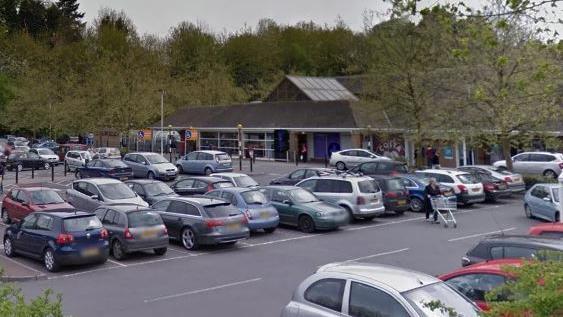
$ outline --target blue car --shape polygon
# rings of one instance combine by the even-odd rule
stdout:
[[[233,171],[231,158],[226,152],[206,150],[207,151],[195,151],[188,154],[176,161],[176,165],[179,174],[185,173],[210,175],[212,173],[231,172]]]
[[[16,254],[42,260],[46,269],[51,272],[56,272],[63,266],[96,263],[105,263],[109,255],[108,231],[103,227],[101,222],[94,214],[83,212],[36,212],[25,217],[22,221],[7,228],[3,238],[4,250],[6,257],[14,257]]]
[[[279,224],[279,216],[276,209],[262,192],[256,189],[233,187],[231,188],[223,188],[211,191],[205,194],[206,195],[220,198],[229,202],[245,214],[248,220],[248,226],[250,230],[254,231],[262,229],[267,233],[273,233]]]
[[[528,218],[536,217],[545,220],[555,222],[559,222],[560,218],[560,215],[558,207],[560,203],[559,201],[558,184],[536,184],[526,192],[524,199],[524,205],[525,213]]]
[[[90,178],[94,177],[99,178],[110,178],[117,179],[123,181],[132,178],[132,169],[120,160],[110,159],[98,159],[88,162],[85,166],[76,168],[75,176],[77,179],[86,178]]]
[[[410,203],[410,207],[411,211],[416,212],[420,212],[424,211],[425,193],[425,188],[428,184],[428,180],[411,174],[403,174],[398,176],[403,179],[403,182],[409,193]],[[440,188],[443,195],[450,198],[449,199],[453,204],[457,204],[457,199],[454,192],[450,187],[440,184]]]

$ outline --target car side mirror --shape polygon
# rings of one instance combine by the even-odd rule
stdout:
[[[293,205],[293,202],[290,200],[285,200],[281,203],[288,205]]]

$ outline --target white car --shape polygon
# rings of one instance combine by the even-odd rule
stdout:
[[[232,173],[226,172],[228,173],[214,173],[209,175],[209,176],[221,178],[230,181],[236,187],[243,187],[252,188],[259,187],[259,185],[254,179],[247,175],[242,173]]]
[[[118,148],[110,147],[103,147],[101,148],[97,148],[94,156],[100,159],[121,159],[121,153],[119,149]]]
[[[512,157],[513,163],[513,171],[518,173],[527,174],[532,174],[541,175],[552,178],[557,178],[561,173],[563,169],[563,154],[559,153],[543,152],[523,152]],[[496,167],[506,169],[506,161],[504,160],[492,163]]]
[[[348,149],[332,153],[330,159],[330,165],[335,167],[339,170],[344,170],[349,169],[358,165],[365,162],[375,159],[390,159],[376,154],[372,152],[365,149]]]
[[[67,171],[76,171],[78,167],[84,167],[86,164],[86,160],[91,161],[92,157],[91,152],[87,151],[68,151],[65,156],[65,160]]]
[[[521,192],[525,191],[525,184],[523,178],[521,174],[513,173],[507,170],[490,165],[466,165],[458,168],[458,170],[467,172],[472,173],[482,173],[487,174],[491,176],[500,180],[504,180],[508,185],[510,190],[514,193]]]
[[[59,163],[59,156],[54,153],[51,149],[45,148],[34,148],[29,151],[38,155],[43,159],[45,160],[51,164],[55,164],[55,165]]]
[[[425,169],[427,170],[416,171],[415,174],[427,178],[435,178],[439,184],[442,184],[453,188],[456,195],[458,204],[469,205],[485,201],[486,196],[485,195],[483,184],[477,180],[470,174],[466,172],[446,169]]]

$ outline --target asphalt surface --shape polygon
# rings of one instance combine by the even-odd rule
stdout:
[[[184,250],[177,244],[172,243],[167,254],[161,257],[150,254],[136,254],[123,261],[111,260],[100,266],[72,267],[55,274],[47,273],[38,262],[19,257],[14,259],[29,268],[45,274],[45,280],[24,282],[18,284],[28,296],[36,296],[44,289],[49,288],[62,294],[65,313],[74,316],[177,316],[207,317],[226,316],[257,317],[278,316],[299,283],[322,265],[333,262],[354,261],[389,264],[413,269],[435,275],[459,268],[462,255],[484,236],[503,230],[508,233],[525,233],[530,226],[538,222],[524,217],[521,195],[500,203],[476,205],[470,208],[462,208],[455,213],[459,225],[454,229],[424,222],[424,214],[406,213],[402,216],[388,216],[369,221],[356,222],[339,230],[312,234],[304,234],[292,228],[284,227],[269,235],[260,233],[233,247],[211,247],[192,252]],[[261,184],[295,166],[273,164],[255,173],[255,177]]]

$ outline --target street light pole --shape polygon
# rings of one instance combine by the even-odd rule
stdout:
[[[239,157],[239,170],[242,171],[242,163],[243,155],[242,136],[242,128],[243,128],[242,124],[239,123],[237,126],[238,132],[238,139]]]
[[[373,151],[373,141],[371,131],[371,125],[367,125],[368,141],[368,149],[369,151]]]
[[[160,139],[161,155],[163,155],[164,149],[163,143],[164,143],[162,139],[164,135],[164,90],[161,90],[161,132]]]

